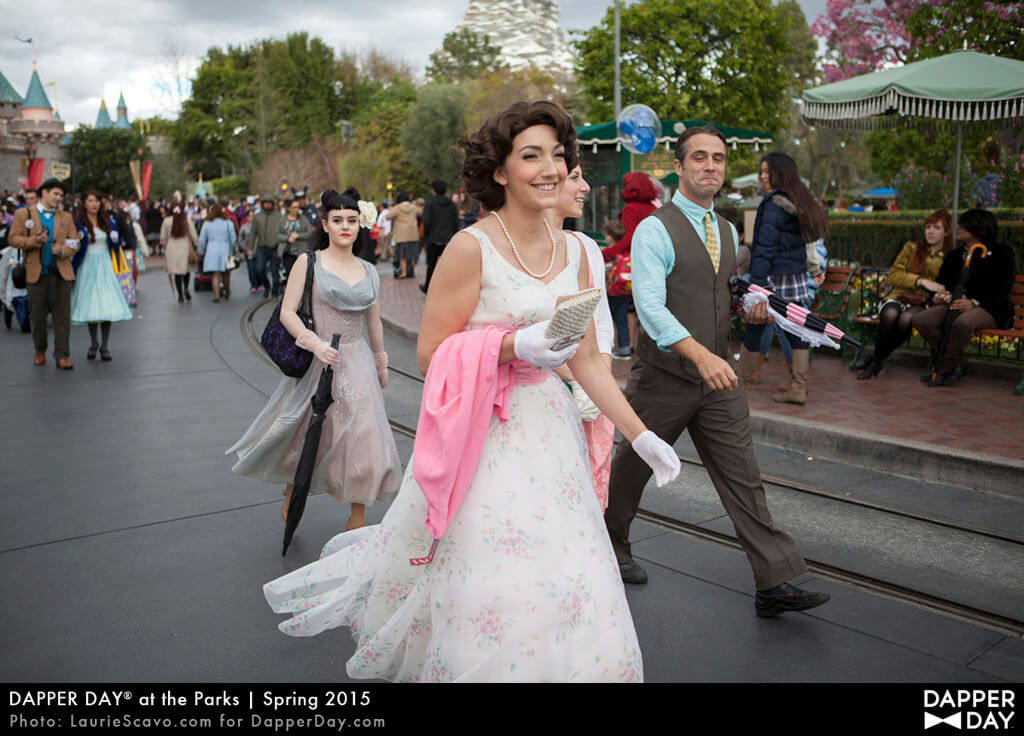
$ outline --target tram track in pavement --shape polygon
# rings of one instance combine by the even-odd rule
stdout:
[[[813,573],[878,594],[986,627],[1007,635],[1024,637],[1024,619],[1018,616],[1009,616],[931,593],[823,561],[806,558],[807,566]],[[892,517],[1014,546],[1024,559],[1024,538],[982,527],[849,496],[840,491],[768,474],[761,474],[762,481],[766,484],[836,503]],[[710,529],[705,526],[641,508],[638,513],[638,518],[655,526],[703,541],[708,541],[737,550],[741,548],[735,536]],[[254,333],[252,318],[263,302],[246,311],[241,320],[242,333],[252,350],[263,359],[270,362]],[[414,440],[417,428],[389,418],[389,424],[395,433]],[[425,382],[421,375],[390,364],[389,372],[421,385]],[[701,461],[680,456],[681,463],[703,468]]]
[[[914,604],[1015,636],[1024,637],[1024,620],[1004,615],[931,594],[886,580],[818,560],[806,559],[808,568],[815,573],[871,592]],[[953,530],[1019,546],[1024,560],[1024,539],[974,525],[960,523],[887,505],[846,496],[840,492],[777,476],[762,474],[762,482],[820,498],[938,527]],[[640,508],[638,518],[656,526],[735,549],[742,549],[734,536],[709,529],[703,526]],[[389,419],[392,429],[403,436],[415,438],[415,428]],[[389,371],[421,384],[424,380],[420,375],[389,365]],[[699,461],[680,456],[681,462],[694,466],[704,467]]]

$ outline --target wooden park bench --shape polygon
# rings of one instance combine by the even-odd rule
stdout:
[[[819,288],[811,308],[812,312],[845,332],[851,332],[851,325],[848,309],[850,298],[851,283],[859,270],[859,266],[841,267],[829,265],[826,271],[825,279]],[[845,342],[840,350],[846,349]]]
[[[996,338],[996,358],[1000,360],[1002,351],[1002,340],[1007,339],[1016,339],[1016,345],[1013,359],[1019,361],[1024,351],[1024,274],[1017,274],[1010,298],[1013,312],[1013,317],[1010,329],[986,329],[975,332],[981,341],[987,336],[992,336]],[[1016,395],[1024,394],[1024,373],[1022,373],[1021,379],[1014,390]],[[979,352],[983,346],[979,345]]]
[[[1004,360],[1021,361],[1024,354],[1024,274],[1017,274],[1011,294],[1011,302],[1013,310],[1013,320],[1009,329],[992,329],[980,330],[975,333],[979,340],[977,358],[984,360]],[[876,285],[870,299],[866,299],[862,302],[865,312],[854,316],[851,320],[854,330],[865,345],[872,341],[879,324],[877,315],[879,305],[887,298],[889,291],[888,286],[883,279]],[[995,354],[985,354],[984,337],[995,337]],[[1024,395],[1024,372],[1014,391],[1016,395]],[[1016,340],[1015,349],[1004,351],[1002,343],[1006,340]],[[849,365],[852,369],[864,348],[860,348]],[[925,374],[930,374],[935,355],[933,355]]]

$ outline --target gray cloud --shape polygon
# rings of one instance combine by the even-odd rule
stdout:
[[[4,12],[4,32],[0,40],[0,70],[22,96],[26,92],[32,68],[30,47],[15,40],[14,35],[34,38],[39,72],[43,84],[56,81],[56,101],[53,86],[45,90],[68,124],[93,123],[103,96],[112,114],[122,88],[131,117],[158,115],[170,117],[169,101],[158,93],[159,82],[170,83],[166,47],[175,47],[192,61],[191,71],[210,46],[240,45],[265,37],[283,37],[293,31],[307,31],[334,47],[359,53],[374,47],[405,60],[420,74],[430,55],[463,16],[469,0],[385,0],[375,3],[364,0],[152,0],[140,3],[135,0],[53,0],[43,5],[9,3]],[[591,0],[561,0],[562,24],[566,29],[586,29],[600,22],[611,3]],[[810,23],[824,8],[824,0],[800,0]]]

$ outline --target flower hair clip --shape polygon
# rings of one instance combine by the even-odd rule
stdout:
[[[378,214],[376,208],[370,201],[358,200],[359,216],[359,225],[363,228],[370,229],[376,222]]]

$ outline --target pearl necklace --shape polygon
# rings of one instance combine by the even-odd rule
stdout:
[[[541,280],[547,276],[551,271],[555,262],[557,244],[553,233],[546,219],[542,218],[552,245],[551,259],[548,268],[542,273],[538,274],[533,272],[525,265],[507,228],[500,215],[496,211],[492,213],[497,219],[501,228],[511,247],[515,257],[520,266],[527,274],[536,279]]]

